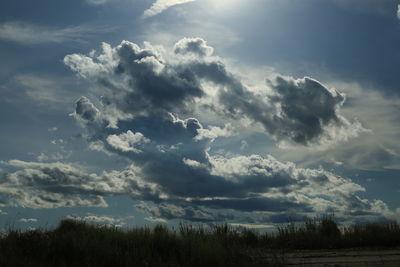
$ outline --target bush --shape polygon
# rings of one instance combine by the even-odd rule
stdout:
[[[247,229],[237,231],[227,224],[217,225],[207,228],[201,225],[180,224],[178,232],[163,225],[157,225],[152,229],[145,227],[126,230],[110,227],[91,225],[84,222],[71,220],[62,220],[55,230],[36,230],[23,232],[16,230],[10,230],[0,237],[0,266],[155,266],[222,266],[277,266],[282,265],[283,257],[279,256],[280,251],[287,249],[318,249],[362,247],[395,247],[400,245],[400,226],[395,222],[383,222],[345,227],[340,231],[338,225],[330,215],[319,218],[311,219],[302,224],[297,224],[290,222],[278,228],[277,232],[261,234],[255,231]],[[269,257],[264,256],[269,252]]]

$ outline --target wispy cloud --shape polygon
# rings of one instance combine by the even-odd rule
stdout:
[[[271,225],[257,224],[252,224],[236,223],[230,223],[231,226],[236,227],[241,227],[251,229],[263,229],[272,228],[275,226]]]
[[[156,2],[152,4],[152,6],[148,9],[144,11],[143,17],[146,18],[162,13],[162,12],[171,7],[174,6],[191,2],[196,1],[194,0],[157,0]]]
[[[86,0],[87,3],[91,5],[101,5],[106,3],[108,1],[106,0]]]
[[[26,223],[36,222],[39,221],[35,218],[22,218],[18,221]]]
[[[94,29],[87,26],[73,26],[61,28],[57,28],[42,26],[24,22],[18,21],[8,21],[10,22],[0,23],[0,39],[16,42],[20,44],[30,45],[34,44],[53,43],[60,43],[70,41],[76,42],[80,42],[84,39],[82,38]]]
[[[73,216],[66,216],[66,218],[71,219],[83,221],[96,224],[99,224],[111,226],[121,227],[126,224],[125,223],[121,221],[123,220],[121,218],[117,218],[106,216],[88,215],[83,217]]]

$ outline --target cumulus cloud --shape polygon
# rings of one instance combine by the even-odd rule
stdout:
[[[322,161],[326,164],[340,164],[342,168],[353,169],[370,170],[399,169],[400,157],[400,145],[398,141],[398,133],[400,129],[398,122],[400,118],[398,110],[400,103],[400,99],[397,97],[385,95],[379,92],[379,88],[369,88],[353,82],[333,81],[330,86],[343,89],[351,103],[343,107],[342,114],[348,116],[356,116],[370,131],[357,137],[352,139],[344,145],[331,146],[324,150],[314,149],[314,147],[288,147],[280,152],[279,159],[290,161],[306,162],[310,165],[319,165]]]
[[[188,55],[192,54],[195,56],[205,57],[206,56],[211,56],[213,53],[213,48],[210,46],[208,46],[205,40],[200,38],[183,38],[176,43],[174,47],[174,52],[177,54]]]
[[[128,194],[134,198],[155,203],[144,202],[137,207],[149,213],[150,218],[161,220],[177,218],[198,221],[210,221],[232,219],[234,213],[260,222],[264,220],[278,221],[284,212],[289,212],[299,217],[330,212],[334,212],[338,216],[379,216],[390,213],[383,201],[370,201],[357,196],[366,189],[352,181],[321,169],[300,168],[293,163],[277,161],[273,156],[212,154],[210,148],[217,137],[233,135],[233,127],[226,122],[224,128],[210,125],[205,128],[193,114],[202,108],[214,111],[222,121],[245,119],[263,127],[265,133],[278,141],[310,146],[327,140],[333,142],[354,137],[364,129],[359,123],[352,123],[339,113],[345,99],[344,95],[311,78],[295,79],[278,75],[275,80],[268,80],[264,87],[254,90],[245,85],[239,77],[229,71],[223,60],[213,55],[212,50],[205,41],[198,38],[187,38],[178,42],[173,49],[173,53],[165,53],[165,49],[145,43],[143,47],[126,41],[115,47],[103,43],[102,51],[88,55],[75,54],[66,56],[63,62],[80,76],[96,84],[100,98],[96,105],[84,96],[78,100],[73,115],[85,129],[87,142],[103,151],[125,158],[134,164],[135,168],[98,175],[77,174],[75,169],[64,182],[75,190],[63,192],[74,197],[81,196],[72,177],[78,177],[86,196],[101,197],[105,194]],[[25,169],[6,175],[6,181],[16,180],[21,184],[27,184],[26,172],[31,173],[33,168],[39,177],[45,176],[47,168],[30,163]],[[39,178],[33,187],[43,190]],[[203,99],[211,100],[205,105]],[[57,166],[46,166],[53,170]]]
[[[120,150],[124,152],[128,152],[130,151],[135,153],[139,153],[143,151],[135,147],[142,144],[147,143],[151,140],[143,136],[143,134],[139,133],[133,133],[132,131],[128,130],[127,132],[119,135],[111,135],[107,137],[107,141],[109,145],[118,150]]]
[[[73,115],[79,120],[85,123],[90,123],[94,122],[99,119],[99,110],[93,105],[89,99],[85,97],[82,97],[77,100],[76,105],[75,112]]]
[[[228,137],[233,135],[235,133],[231,124],[226,124],[224,128],[222,128],[215,126],[211,126],[207,129],[201,128],[202,129],[198,129],[198,135],[194,138],[195,140],[212,139],[212,140],[217,138],[220,137]]]
[[[193,118],[183,120],[176,116],[171,115],[166,117],[137,117],[120,123],[120,129],[98,128],[94,136],[89,136],[88,140],[102,143],[107,152],[122,156],[134,163],[145,183],[156,185],[160,193],[152,195],[155,202],[164,204],[158,204],[158,208],[138,207],[149,212],[152,218],[171,219],[176,218],[199,221],[223,220],[230,216],[220,214],[219,210],[233,210],[243,213],[277,213],[285,211],[292,211],[301,214],[316,214],[334,211],[339,215],[345,216],[351,212],[377,210],[370,215],[388,212],[386,207],[359,197],[356,194],[366,189],[349,180],[323,170],[307,169],[299,168],[295,164],[280,162],[271,156],[263,157],[257,155],[228,157],[223,155],[209,155],[208,150],[214,135],[204,136],[200,141],[196,138],[203,128],[199,121]],[[141,144],[141,153],[135,153],[126,149],[118,149],[109,144],[109,136],[119,136],[115,132],[126,133],[126,127],[139,130],[152,141]],[[139,194],[134,197],[144,199],[143,194]]]
[[[0,39],[15,42],[24,45],[34,45],[48,43],[78,42],[82,41],[85,36],[94,30],[89,27],[85,26],[74,26],[62,28],[51,28],[19,21],[8,21],[0,24]]]
[[[333,144],[356,136],[365,130],[357,120],[351,122],[340,114],[340,109],[345,100],[345,96],[334,89],[330,89],[312,78],[295,79],[278,75],[276,79],[267,81],[264,88],[260,88],[256,91],[250,89],[236,76],[228,70],[222,60],[212,55],[213,49],[201,38],[184,38],[174,45],[174,56],[163,57],[163,49],[145,43],[143,48],[126,40],[114,48],[107,44],[103,44],[102,51],[98,56],[77,54],[67,55],[64,59],[65,64],[82,77],[95,82],[100,87],[102,94],[103,115],[112,127],[117,127],[118,120],[153,113],[173,113],[188,114],[199,106],[208,107],[227,118],[244,119],[250,120],[263,126],[267,134],[279,142],[297,144],[306,146],[315,144],[322,145]],[[213,93],[205,88],[211,84]],[[203,106],[207,98],[209,103]]]
[[[318,141],[323,143],[332,140],[347,140],[351,137],[357,136],[361,132],[365,131],[359,122],[351,123],[338,113],[340,107],[344,102],[345,96],[334,89],[330,89],[313,79],[306,77],[302,79],[295,80],[291,78],[278,77],[273,81],[268,81],[276,94],[277,95],[271,97],[273,102],[277,105],[277,112],[272,119],[263,125],[279,140],[284,140],[288,139],[300,144],[308,144],[312,142]]]
[[[145,18],[151,17],[161,13],[167,9],[174,6],[183,4],[195,1],[196,0],[156,0],[149,9],[145,10],[143,16]]]
[[[102,52],[96,59],[89,56],[75,54],[69,55],[64,58],[65,64],[78,73],[82,77],[95,80],[104,92],[104,94],[101,100],[109,114],[114,111],[119,113],[112,116],[117,118],[132,114],[136,115],[162,111],[175,112],[185,110],[189,110],[194,103],[195,98],[203,96],[203,92],[198,81],[194,75],[189,69],[167,63],[157,49],[148,44],[142,49],[138,45],[124,40],[121,44],[114,48],[104,43]]]

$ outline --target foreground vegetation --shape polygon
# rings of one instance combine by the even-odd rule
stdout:
[[[179,229],[170,229],[163,225],[159,225],[151,229],[147,227],[124,230],[114,227],[99,226],[69,219],[61,221],[57,228],[50,230],[32,230],[24,232],[16,230],[10,230],[0,237],[0,266],[157,266],[282,266],[284,252],[291,249],[339,249],[356,247],[361,248],[383,248],[400,246],[400,226],[396,222],[376,223],[339,228],[335,221],[330,217],[323,218],[310,220],[300,225],[289,223],[272,233],[260,233],[246,229],[239,231],[227,225],[216,225],[210,228],[196,225],[181,224]]]

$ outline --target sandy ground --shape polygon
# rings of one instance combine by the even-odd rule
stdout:
[[[340,250],[300,251],[290,251],[269,253],[270,256],[264,258],[263,263],[259,266],[264,266],[268,261],[267,265],[278,266],[301,266],[305,267],[328,266],[336,267],[355,266],[359,267],[364,266],[375,266],[396,267],[400,267],[400,247],[399,249],[385,250],[358,250],[354,249]]]

